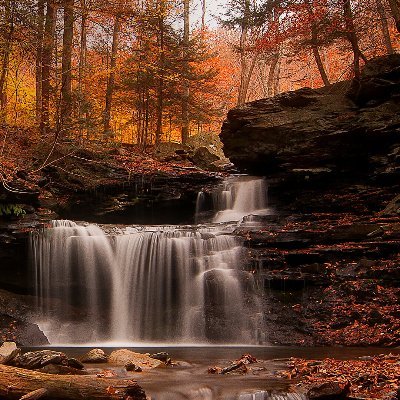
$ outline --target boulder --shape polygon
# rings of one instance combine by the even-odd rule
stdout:
[[[12,317],[8,315],[2,314],[0,311],[0,335],[4,340],[9,341],[15,341],[18,345],[23,346],[34,346],[47,345],[49,344],[48,340],[44,334],[37,325],[27,321],[23,321],[17,318]],[[1,304],[1,298],[0,301]]]
[[[128,362],[125,366],[126,371],[137,372],[142,372],[142,368],[138,366],[137,366],[132,362]]]
[[[371,59],[365,68],[364,76],[370,80],[375,76],[383,77],[381,83],[385,97],[367,107],[361,106],[366,100],[367,95],[363,93],[363,101],[353,96],[345,95],[352,82],[340,82],[328,88],[314,89],[306,88],[245,104],[229,111],[227,118],[223,125],[221,135],[225,154],[241,171],[261,175],[272,175],[276,178],[278,173],[297,179],[320,179],[324,181],[327,177],[349,175],[354,177],[371,175],[371,171],[383,173],[387,179],[399,174],[395,164],[391,164],[388,156],[399,143],[400,105],[398,98],[400,94],[400,57],[396,55]],[[370,98],[376,96],[371,93]]]
[[[80,359],[84,363],[106,363],[108,359],[107,355],[105,353],[102,349],[93,349],[91,350]]]
[[[167,363],[167,362],[170,358],[169,354],[166,352],[159,352],[151,355],[150,357],[161,361],[165,363]]]
[[[207,147],[203,146],[196,149],[196,150],[191,158],[191,161],[197,166],[205,170],[214,171],[218,168],[216,166],[214,163],[219,160],[219,157],[210,151]]]
[[[131,363],[138,367],[142,368],[142,370],[147,370],[155,368],[164,365],[161,361],[152,358],[148,355],[134,352],[126,349],[121,349],[112,352],[108,359],[109,363],[117,365],[126,365],[129,363]]]
[[[346,398],[350,387],[339,382],[324,382],[322,383],[317,383],[313,385],[308,389],[307,394],[307,398],[311,400],[338,400]]]
[[[33,370],[42,368],[49,364],[60,365],[68,365],[68,358],[65,353],[49,350],[39,350],[41,351],[28,352],[24,354],[13,360],[13,365],[22,368]]]
[[[18,348],[15,342],[4,342],[0,348],[0,364],[7,364],[20,355],[21,350]]]

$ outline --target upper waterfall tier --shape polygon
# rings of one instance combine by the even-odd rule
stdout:
[[[268,208],[267,185],[265,179],[261,178],[246,176],[234,176],[227,179],[211,193],[212,201],[212,208],[214,215],[212,221],[216,223],[235,221],[240,221],[245,217],[251,215],[263,215],[268,214],[272,211]],[[207,193],[200,192],[197,199],[196,212],[197,219],[199,219],[199,215],[204,211],[207,198]]]

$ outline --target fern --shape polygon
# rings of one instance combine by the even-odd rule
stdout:
[[[13,216],[20,217],[26,214],[26,211],[20,206],[16,204],[8,204],[0,203],[0,217],[11,217]]]

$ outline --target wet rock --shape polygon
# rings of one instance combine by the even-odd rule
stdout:
[[[396,216],[400,215],[400,195],[398,195],[391,201],[390,202],[383,211],[380,212],[380,215],[385,216]]]
[[[27,321],[22,321],[14,317],[4,314],[0,313],[0,336],[4,339],[8,341],[15,341],[18,345],[23,346],[36,346],[47,345],[49,344],[48,340],[44,334],[37,325]]]
[[[70,366],[57,364],[49,364],[36,370],[39,372],[50,374],[59,375],[87,375],[87,372],[80,369],[74,368]]]
[[[80,360],[84,363],[106,363],[108,359],[107,355],[105,353],[102,349],[92,349],[85,355]]]
[[[61,365],[68,365],[68,358],[65,353],[48,350],[42,350],[40,351],[28,352],[22,355],[13,361],[13,365],[21,368],[30,369],[38,369],[50,364]]]
[[[161,361],[165,363],[171,358],[167,352],[157,352],[159,353],[152,354],[150,357]]]
[[[69,358],[67,362],[68,366],[75,369],[82,370],[85,368],[83,364],[78,360],[74,358]]]
[[[132,362],[136,366],[141,368],[144,370],[152,369],[164,365],[161,361],[152,358],[148,355],[134,352],[126,349],[121,349],[112,352],[109,357],[108,361],[112,364],[121,365],[125,365]]]
[[[325,382],[323,383],[319,383],[314,385],[307,391],[307,395],[308,399],[313,400],[334,400],[345,399],[349,390],[348,386],[342,384],[338,382]]]
[[[14,359],[19,356],[21,351],[17,346],[15,342],[4,342],[0,348],[0,364],[6,364],[10,362]]]
[[[132,362],[128,362],[125,366],[126,371],[137,372],[142,372],[142,368],[138,366],[137,366]]]

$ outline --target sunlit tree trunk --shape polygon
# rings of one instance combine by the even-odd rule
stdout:
[[[311,40],[311,44],[313,55],[321,77],[323,82],[325,86],[329,86],[330,84],[322,59],[319,52],[318,39],[318,30],[317,26],[315,22],[315,18],[313,8],[310,0],[304,0],[307,8],[307,12],[310,20]]]
[[[121,26],[121,19],[120,15],[116,15],[114,22],[113,34],[112,47],[111,55],[110,68],[107,85],[105,106],[104,113],[104,137],[108,138],[112,136],[112,132],[110,123],[111,119],[111,111],[115,82],[115,72],[119,42],[119,37]]]
[[[42,98],[42,59],[44,34],[45,12],[45,0],[39,0],[37,6],[37,20],[36,27],[37,31],[36,36],[36,68],[35,72],[36,90],[36,96],[35,100],[36,110],[36,122],[39,127],[41,120]]]
[[[274,95],[275,89],[274,91],[276,74],[280,56],[279,51],[276,51],[272,56],[268,75],[267,86],[267,95],[270,97]]]
[[[6,27],[5,46],[3,53],[3,57],[1,66],[0,79],[0,100],[1,114],[1,118],[5,123],[6,115],[6,95],[5,91],[6,87],[7,76],[9,68],[10,55],[11,55],[15,25],[15,20],[14,22],[15,14],[15,0],[7,0],[5,3],[4,15]]]
[[[351,45],[353,53],[353,67],[355,78],[358,79],[360,78],[360,58],[366,62],[367,60],[359,48],[358,39],[355,28],[354,24],[353,13],[351,7],[351,0],[343,0],[343,7],[344,15],[346,30],[347,37]]]
[[[206,10],[206,0],[202,0],[202,11],[201,24],[201,28],[203,32],[205,29]]]
[[[387,18],[382,1],[383,0],[376,0],[376,8],[379,16],[382,32],[387,53],[393,55],[394,51],[391,40],[390,35]]]
[[[239,47],[240,57],[240,64],[241,70],[239,91],[237,105],[241,105],[245,103],[246,99],[246,93],[245,89],[246,85],[246,77],[248,73],[248,67],[247,63],[246,50],[248,31],[249,22],[250,6],[250,0],[244,0],[244,8],[242,21],[241,28],[240,43]]]
[[[42,57],[42,99],[41,122],[40,126],[41,134],[43,135],[47,133],[50,126],[50,106],[51,84],[50,80],[53,55],[56,8],[54,0],[47,0],[47,6],[45,22],[45,27]]]
[[[159,0],[158,19],[158,36],[159,58],[159,72],[157,92],[157,118],[156,127],[155,142],[156,146],[160,143],[163,131],[163,124],[164,82],[165,55],[164,54],[164,21],[165,9],[164,0]]]
[[[64,12],[64,25],[63,38],[62,61],[62,70],[61,93],[61,125],[63,130],[68,134],[71,128],[72,106],[72,54],[73,36],[74,14],[74,0],[64,0],[63,4]]]
[[[87,21],[88,13],[86,7],[86,0],[80,0],[81,12],[81,20],[80,43],[79,63],[78,72],[78,117],[79,125],[80,137],[83,138],[83,112],[84,114],[83,106],[85,95],[85,88],[84,83],[86,67],[87,49]]]
[[[189,34],[190,24],[189,15],[190,11],[189,6],[189,0],[183,0],[184,10],[184,22],[183,47],[183,67],[184,79],[183,86],[182,109],[182,119],[181,138],[182,144],[186,144],[188,140],[189,136],[189,127],[190,123],[189,116],[189,108],[190,88],[190,84],[188,76],[189,72],[189,41],[190,39]]]

